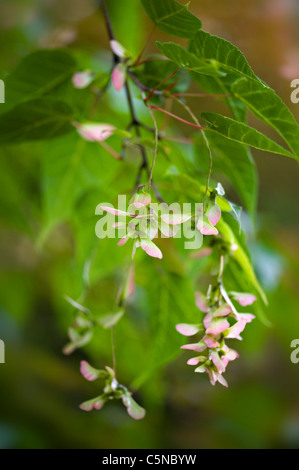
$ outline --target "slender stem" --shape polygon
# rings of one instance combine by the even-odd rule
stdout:
[[[108,144],[104,141],[103,140],[100,144],[106,151],[112,155],[115,159],[120,160],[122,159],[121,155],[120,155]]]
[[[112,362],[112,367],[115,373],[116,369],[116,362],[115,345],[115,336],[114,327],[112,327],[111,330],[111,344]]]
[[[209,168],[207,180],[206,185],[204,201],[204,205],[203,209],[205,210],[206,208],[207,200],[207,196],[209,189],[210,182],[212,171],[212,155],[210,147],[208,140],[204,131],[202,131],[202,134],[206,144],[208,150],[209,156]]]
[[[198,120],[194,113],[192,111],[190,107],[185,103],[180,100],[174,95],[170,95],[170,98],[174,99],[174,100],[184,108],[191,117],[195,124],[202,129]]]
[[[222,281],[223,276],[224,264],[224,256],[222,255],[220,255],[220,264],[219,268],[218,281]]]
[[[230,95],[222,94],[214,94],[196,93],[175,93],[177,94],[172,94],[172,96],[177,97],[196,97],[201,98],[210,97],[214,97],[225,98],[230,97]]]
[[[225,289],[221,283],[220,288],[220,290],[223,297],[226,302],[231,308],[233,312],[233,313],[237,315],[238,313],[236,309],[230,299]]]
[[[181,74],[182,75],[178,78],[166,88],[165,87],[164,92],[167,92],[176,86],[178,82],[182,80],[182,78],[188,74],[187,70],[185,73]]]
[[[126,80],[125,87],[126,96],[130,112],[132,120],[132,125],[134,126],[137,138],[140,139],[141,135],[139,126],[139,122],[137,119],[132,99],[128,83]],[[144,168],[148,171],[150,170],[149,169],[146,152],[144,146],[140,144],[138,144],[142,158],[142,168]]]
[[[204,129],[203,127],[185,120],[174,114],[159,107],[153,105],[149,105],[150,108],[155,109],[164,113],[184,123],[189,125],[190,126],[200,129]]]
[[[164,92],[159,90],[154,90],[154,91],[150,88],[142,84],[129,69],[127,72],[128,75],[142,91],[152,91],[152,94],[159,95],[163,95]]]
[[[218,299],[217,303],[219,308],[221,304],[221,298],[222,294],[221,289],[223,277],[224,265],[224,258],[223,254],[220,254],[219,270],[218,277]]]
[[[107,9],[105,0],[101,0],[101,7],[105,22],[108,35],[110,41],[113,40],[115,40],[115,37],[113,31],[112,25],[111,23],[109,14]]]
[[[155,131],[155,146],[154,155],[151,168],[150,171],[148,185],[150,190],[152,178],[153,172],[154,167],[157,155],[158,150],[158,146],[159,132],[156,120],[153,112],[151,108],[150,106],[149,109],[154,125]]]
[[[145,102],[148,101],[157,89],[166,82],[173,76],[178,72],[179,68],[178,68],[173,72],[170,75],[164,79],[153,88],[149,94],[144,100]]]

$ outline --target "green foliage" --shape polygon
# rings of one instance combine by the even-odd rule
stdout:
[[[56,100],[42,98],[28,101],[18,104],[10,110],[0,115],[0,143],[19,143],[34,140],[40,140],[49,139],[71,132],[73,129],[71,122],[73,118],[73,112],[71,107],[65,102]]]
[[[229,181],[253,220],[256,216],[257,188],[256,168],[248,146],[299,160],[299,127],[291,113],[276,94],[255,75],[241,51],[228,41],[200,30],[201,22],[187,10],[187,6],[171,0],[142,0],[145,11],[156,26],[167,33],[190,40],[187,48],[172,42],[155,42],[162,55],[129,62],[116,56],[86,58],[86,63],[98,62],[99,70],[106,71],[84,90],[75,89],[71,79],[74,73],[81,71],[72,53],[61,50],[42,50],[25,57],[7,79],[7,101],[0,115],[0,142],[6,179],[0,176],[1,187],[12,190],[1,210],[0,217],[21,230],[30,231],[33,243],[38,252],[50,255],[66,243],[69,248],[64,260],[53,267],[48,274],[60,314],[67,309],[68,315],[61,314],[64,338],[67,325],[70,339],[65,350],[69,353],[80,346],[90,355],[110,362],[110,329],[115,330],[121,372],[131,378],[135,387],[140,387],[162,367],[179,354],[182,340],[175,329],[176,324],[183,322],[198,323],[204,314],[196,307],[194,294],[200,284],[207,291],[209,285],[217,290],[222,281],[235,291],[238,285],[256,294],[259,299],[257,310],[263,313],[261,305],[267,303],[266,295],[252,265],[246,238],[240,227],[240,208],[228,200],[216,178],[217,174]],[[101,216],[95,209],[101,203],[116,203],[118,194],[146,196],[149,189],[153,201],[203,203],[203,217],[214,234],[203,233],[194,211],[190,216],[193,226],[203,237],[203,247],[209,251],[208,259],[203,260],[200,253],[188,253],[180,239],[159,238],[156,243],[164,256],[162,260],[147,256],[148,252],[131,237],[124,246],[118,246],[115,239],[97,239],[94,230]],[[224,101],[234,118],[204,111],[200,117],[208,124],[202,129],[195,114],[193,101],[188,101],[188,93],[196,93],[194,85]],[[248,110],[279,133],[290,148],[291,152],[246,123]],[[128,28],[127,23],[117,29],[120,18],[116,21],[117,39],[137,55],[140,49],[134,42],[133,26],[140,13],[139,8],[129,29],[129,38],[123,37]],[[87,136],[74,130],[74,120],[82,125],[89,120],[96,126],[110,126],[110,130]],[[15,203],[14,191],[30,202],[31,210],[22,207],[14,218],[9,216],[9,207]],[[124,403],[130,415],[142,417],[144,413],[126,388]],[[126,74],[125,90],[119,91],[115,83],[115,67],[120,61]],[[135,267],[135,289],[127,294],[127,275],[133,263]],[[60,306],[65,295],[72,297],[71,306]],[[114,1],[114,16],[123,6]],[[212,208],[216,220],[212,223],[207,214]],[[136,1],[130,3],[130,11],[135,12]],[[132,246],[138,249],[132,263]],[[221,262],[226,263],[222,280]],[[29,182],[24,182],[22,173],[26,174]],[[24,214],[29,212],[31,225]],[[95,403],[88,401],[88,409]]]
[[[76,62],[72,55],[65,51],[61,50],[39,50],[25,57],[14,71],[9,76],[6,81],[6,105],[0,108],[0,110],[10,108],[20,102],[35,99],[44,96],[54,96],[62,90],[64,85],[69,82],[76,69]]]

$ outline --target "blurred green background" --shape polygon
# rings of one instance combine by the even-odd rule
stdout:
[[[117,286],[117,274],[123,260],[113,250],[115,243],[99,242],[94,235],[94,207],[102,201],[113,202],[120,189],[128,189],[118,174],[111,188],[110,172],[115,171],[115,162],[104,164],[93,175],[71,174],[72,183],[61,178],[65,176],[64,159],[55,158],[55,144],[35,143],[1,148],[0,177],[1,196],[0,215],[0,336],[6,344],[6,364],[0,364],[0,448],[299,448],[299,364],[292,364],[290,342],[299,336],[299,246],[298,242],[299,220],[299,167],[293,160],[255,151],[254,155],[260,179],[257,226],[258,239],[249,238],[254,265],[269,298],[268,318],[273,326],[267,327],[258,319],[249,326],[239,347],[240,357],[226,373],[230,388],[211,387],[206,377],[199,376],[186,366],[186,354],[179,354],[166,369],[156,369],[137,391],[136,397],[147,409],[147,418],[138,423],[130,419],[119,403],[111,403],[100,412],[85,413],[77,408],[80,402],[95,395],[96,386],[86,383],[78,371],[80,359],[89,358],[99,367],[110,363],[109,334],[101,331],[93,344],[69,357],[62,356],[61,349],[67,341],[66,332],[72,317],[72,308],[64,301],[64,295],[80,296],[81,283],[77,272],[82,271],[86,253],[96,245],[95,277],[98,281],[91,290],[89,301],[101,314],[111,307]],[[254,0],[247,2],[232,0],[193,0],[189,9],[202,20],[205,30],[230,40],[242,50],[256,73],[278,93],[299,120],[299,105],[292,104],[290,82],[299,76],[299,39],[298,32],[299,8],[297,0]],[[84,53],[89,55],[88,64],[102,60],[108,47],[106,32],[96,2],[89,0],[0,0],[0,34],[1,52],[0,77],[3,81],[25,55],[39,48],[63,47],[75,51],[83,64]],[[145,295],[148,260],[139,269],[141,282],[136,291],[137,305],[145,308],[143,314],[132,304],[131,312],[139,329],[135,329],[124,320],[122,329],[118,333],[117,351],[122,382],[129,384],[138,376],[150,339],[145,334],[159,285],[155,285],[155,275],[151,273],[151,297]],[[138,0],[107,1],[118,40],[135,53],[140,52],[152,27]],[[177,301],[174,293],[179,287],[184,298],[185,286],[178,286],[175,277],[167,298],[159,298],[160,308]],[[121,125],[127,122],[125,103],[114,103],[123,113]],[[153,39],[166,40],[170,37],[156,30]],[[204,99],[193,110],[199,114],[206,104]],[[180,268],[171,257],[172,272]],[[160,339],[167,342],[167,328]],[[138,336],[138,330],[144,334],[142,342]],[[72,207],[75,203],[77,210],[73,217]],[[82,187],[92,189],[81,194]],[[234,195],[227,182],[228,193]],[[130,166],[123,171],[130,174]],[[154,50],[153,41],[148,50]],[[105,106],[101,115],[105,119]]]

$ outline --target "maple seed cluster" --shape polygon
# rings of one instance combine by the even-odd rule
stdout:
[[[208,354],[190,358],[187,362],[188,365],[197,365],[195,372],[202,373],[206,372],[209,376],[211,384],[214,385],[217,381],[224,386],[229,386],[223,375],[229,362],[234,360],[239,356],[237,352],[227,346],[226,339],[237,339],[242,340],[240,334],[244,329],[247,323],[251,322],[256,317],[249,313],[238,313],[227,294],[225,296],[229,303],[226,302],[219,306],[217,302],[210,306],[210,300],[201,293],[197,291],[196,296],[196,304],[199,309],[206,314],[201,324],[188,324],[182,323],[176,325],[177,331],[183,335],[188,337],[203,332],[203,337],[196,343],[184,345],[180,348]],[[231,292],[230,297],[237,301],[242,306],[250,305],[257,299],[254,295],[245,293]]]

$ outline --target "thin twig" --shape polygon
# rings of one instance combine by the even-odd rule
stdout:
[[[234,314],[238,314],[237,310],[236,309],[230,299],[224,287],[221,282],[220,287],[220,289],[222,297],[223,297],[226,302],[231,308]]]
[[[213,97],[225,98],[230,97],[230,95],[222,94],[214,94],[196,93],[176,93],[171,95],[171,96],[178,97],[196,97],[200,98]]]
[[[104,18],[107,31],[110,42],[111,40],[115,40],[115,36],[113,32],[112,24],[111,23],[109,14],[107,9],[105,0],[102,0],[101,3],[101,7]]]
[[[154,155],[151,168],[150,171],[148,184],[150,190],[151,186],[153,171],[157,155],[158,149],[159,132],[156,120],[153,112],[151,107],[150,106],[148,107],[153,121],[155,130],[155,146]]]
[[[116,362],[115,345],[115,340],[114,327],[112,327],[111,330],[111,344],[112,362],[112,367],[114,371],[115,373],[116,371]]]
[[[104,141],[100,141],[102,142],[99,142],[102,147],[116,159],[119,160],[123,159],[122,158],[122,156],[117,153],[108,143]]]
[[[133,73],[129,70],[127,72],[128,75],[142,91],[149,91],[153,93],[151,94],[159,95],[163,95],[164,92],[159,90],[154,90],[154,91],[149,87],[146,86],[141,83]]]
[[[173,76],[178,72],[179,68],[179,67],[173,71],[169,76],[164,79],[154,87],[153,88],[149,94],[144,100],[145,102],[148,101],[157,89],[166,82]]]
[[[204,131],[202,131],[202,134],[206,144],[208,150],[209,156],[209,168],[207,180],[206,185],[204,201],[204,205],[203,208],[205,212],[207,200],[207,196],[209,189],[210,182],[212,171],[212,154],[210,146],[208,140]]]
[[[188,71],[184,72],[186,73],[181,74],[181,76],[167,87],[164,90],[164,92],[167,92],[176,86],[182,79],[183,78],[188,74]]]
[[[220,256],[219,265],[218,282],[218,307],[220,307],[221,301],[221,294],[222,296],[221,289],[223,277],[224,265],[224,256],[222,253]]]
[[[202,130],[202,129],[206,129],[202,127],[202,126],[195,124],[192,123],[183,119],[176,115],[159,107],[153,105],[149,105],[150,108],[155,109],[164,113],[184,123],[188,125]]]
[[[222,255],[220,255],[220,261],[218,277],[218,281],[220,281],[221,282],[223,277],[224,265],[224,256]]]

